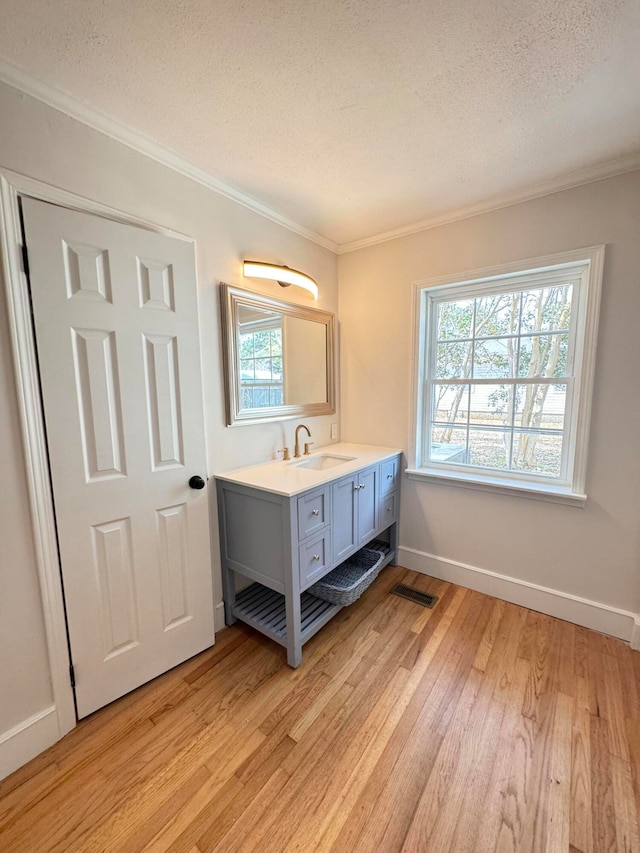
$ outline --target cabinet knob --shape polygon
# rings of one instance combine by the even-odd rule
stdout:
[[[387,508],[387,512],[392,512],[392,508],[390,506],[388,507]]]
[[[388,473],[390,474],[387,474],[387,479],[391,479],[393,478],[393,474],[392,473]]]
[[[314,516],[318,516],[319,514],[319,510],[317,509],[313,509],[312,511],[312,515]]]
[[[360,484],[359,488],[361,489],[365,489],[365,485],[367,484]]]
[[[320,559],[320,555],[318,554],[314,554],[313,556],[313,560],[315,561],[319,561]]]

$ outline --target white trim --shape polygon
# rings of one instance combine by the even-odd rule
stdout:
[[[413,282],[412,315],[412,388],[410,448],[408,472],[412,479],[428,479],[489,490],[493,482],[497,490],[512,494],[526,489],[541,499],[550,499],[553,494],[563,503],[584,504],[587,456],[595,366],[595,357],[604,261],[605,245],[600,245],[468,271]],[[579,409],[567,415],[566,434],[563,452],[563,468],[561,480],[548,482],[509,472],[489,472],[471,467],[461,468],[443,463],[418,464],[423,446],[424,386],[428,369],[426,359],[433,323],[425,330],[425,323],[431,303],[448,297],[448,290],[460,296],[495,290],[517,290],[533,276],[543,278],[559,269],[581,268],[581,281],[573,311],[571,338],[576,342],[575,366],[569,378],[574,380]],[[571,462],[571,469],[564,467]]]
[[[25,195],[43,201],[62,206],[75,211],[97,215],[127,225],[132,225],[188,242],[194,243],[194,239],[182,233],[137,216],[126,213],[88,198],[81,196],[22,174],[0,167],[0,176],[5,178],[8,183],[17,195]]]
[[[50,706],[28,718],[4,733],[0,734],[0,780],[9,775],[35,757],[54,743],[60,738],[56,706]]]
[[[51,492],[47,450],[40,398],[39,379],[31,319],[28,283],[22,268],[22,241],[18,203],[19,188],[11,183],[5,173],[0,172],[0,258],[6,294],[19,414],[24,444],[24,458],[31,512],[31,519],[42,602],[54,704],[58,723],[58,737],[62,737],[76,725],[74,698],[69,677],[69,659],[52,496]]]
[[[551,489],[543,485],[530,483],[519,485],[514,481],[502,482],[494,478],[484,478],[480,476],[460,473],[450,477],[444,472],[440,474],[418,469],[405,469],[408,479],[413,480],[453,486],[471,488],[476,490],[504,494],[514,497],[530,498],[550,502],[582,507],[586,506],[587,494],[560,490],[556,488]]]
[[[69,677],[69,658],[52,495],[44,426],[40,397],[40,389],[31,316],[28,280],[23,272],[22,245],[18,198],[23,195],[83,212],[102,216],[126,224],[134,225],[193,242],[191,238],[158,225],[22,175],[0,168],[0,266],[6,294],[18,405],[24,448],[25,467],[38,574],[42,598],[44,620],[57,728],[56,735],[44,748],[62,737],[76,725],[74,698]]]
[[[218,194],[335,253],[339,250],[336,243],[276,211],[242,191],[214,176],[136,130],[108,116],[72,95],[34,77],[4,59],[0,59],[0,79],[12,87],[61,112],[116,141],[185,176]]]
[[[215,605],[214,612],[214,630],[215,634],[222,630],[226,627],[225,622],[224,601],[220,601]]]
[[[593,165],[561,177],[542,182],[480,202],[455,209],[446,213],[435,215],[408,225],[354,241],[339,244],[337,252],[341,255],[445,225],[484,214],[591,183],[640,169],[640,150],[629,155]]]
[[[634,624],[633,629],[631,635],[630,644],[632,649],[636,650],[640,650],[640,613],[634,617]]]
[[[548,255],[512,261],[497,265],[473,270],[465,270],[427,279],[418,280],[413,283],[415,289],[421,289],[428,286],[434,288],[462,282],[476,282],[501,276],[507,276],[518,273],[528,274],[533,270],[540,272],[552,267],[557,267],[562,265],[571,266],[582,261],[590,260],[599,251],[604,251],[604,245],[600,244],[572,250],[565,251]]]
[[[640,168],[640,151],[586,167],[563,176],[545,181],[441,214],[435,215],[402,227],[357,240],[340,244],[292,220],[237,188],[225,182],[147,137],[138,131],[106,115],[74,96],[36,78],[4,59],[0,57],[0,80],[20,91],[122,144],[183,175],[227,198],[336,254],[344,254],[507,207],[604,179],[627,173]]]
[[[639,617],[631,612],[598,602],[459,562],[410,548],[403,546],[399,547],[398,564],[408,569],[469,588],[500,599],[628,641],[640,641]]]

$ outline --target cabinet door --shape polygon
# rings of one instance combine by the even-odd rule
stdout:
[[[397,520],[397,493],[394,492],[381,499],[380,506],[380,514],[379,525],[380,529],[385,529]]]
[[[298,525],[298,537],[300,541],[323,528],[329,524],[329,509],[330,501],[329,497],[330,491],[329,486],[325,488],[301,495],[297,501]]]
[[[387,460],[381,463],[381,480],[380,487],[381,495],[384,496],[396,490],[398,486],[399,458],[395,458]]]
[[[361,471],[357,478],[357,540],[358,544],[366,543],[374,536],[377,530],[378,484],[378,468]]]
[[[331,567],[331,550],[330,545],[331,539],[330,530],[326,530],[318,536],[306,541],[299,548],[300,590],[304,590],[328,572]]]
[[[352,552],[358,541],[356,529],[357,520],[356,505],[356,497],[358,493],[355,488],[357,484],[357,477],[348,477],[335,483],[332,487],[332,531],[334,564],[344,559]]]

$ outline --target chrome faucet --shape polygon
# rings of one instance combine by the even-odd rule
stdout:
[[[309,438],[311,437],[311,433],[309,427],[302,423],[297,426],[295,433],[295,439],[294,458],[298,458],[302,455],[300,454],[299,439],[299,433],[300,429],[304,428],[307,432]],[[308,442],[304,444],[304,455],[309,455],[309,448],[313,442]]]

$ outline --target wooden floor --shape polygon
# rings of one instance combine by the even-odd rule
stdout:
[[[217,646],[88,718],[58,744],[0,784],[0,850],[4,853],[68,851],[182,851],[186,853],[296,851],[461,852],[466,851],[640,851],[640,655],[619,641],[471,591],[396,568],[388,568],[357,604],[345,609],[305,647],[303,665],[296,671],[286,665],[284,651],[247,628],[235,626],[219,634]],[[433,611],[387,593],[398,580],[442,597]]]

